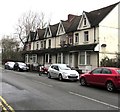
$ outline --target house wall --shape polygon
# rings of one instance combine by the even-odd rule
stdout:
[[[76,44],[75,41],[75,34],[78,33],[79,33],[79,43],[76,45],[80,44],[79,45],[87,44],[98,43],[99,39],[98,40],[99,35],[98,37],[99,33],[99,31],[97,27],[95,28],[88,29],[86,30],[82,30],[74,32],[74,40],[73,38],[74,46]],[[87,31],[89,32],[89,41],[87,42],[84,41],[84,32]],[[94,40],[95,40],[95,41],[94,42]]]
[[[118,52],[120,55],[120,2],[118,5]]]
[[[59,48],[60,46],[60,38],[62,37],[59,36],[55,38],[56,44],[56,48]]]
[[[99,51],[100,53],[99,57],[99,61],[106,56],[108,56],[110,58],[114,58],[116,57],[116,53],[118,53],[118,6],[116,6],[104,19],[99,25],[99,41],[100,47]],[[106,44],[106,47],[101,47],[102,44]]]

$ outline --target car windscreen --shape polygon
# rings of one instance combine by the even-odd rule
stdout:
[[[60,66],[60,69],[63,70],[72,70],[66,66]]]

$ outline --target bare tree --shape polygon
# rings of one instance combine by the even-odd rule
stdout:
[[[26,37],[29,33],[30,31],[34,31],[38,28],[42,29],[43,28],[46,26],[47,22],[45,22],[45,16],[43,12],[39,14],[40,13],[30,11],[26,13],[25,13],[19,18],[17,28],[16,27],[17,33],[15,33],[19,35],[18,36],[22,43],[24,44],[24,40],[25,42]]]

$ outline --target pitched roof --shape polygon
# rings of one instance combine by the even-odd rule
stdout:
[[[44,38],[45,28],[43,29],[37,29],[38,36],[40,40]]]
[[[28,42],[29,41],[29,37],[30,38],[30,42],[32,42],[34,38],[35,34],[35,32],[31,31],[30,31],[29,35],[27,37],[27,41],[25,42]]]
[[[67,33],[76,31],[80,20],[82,16],[75,16],[73,20],[72,19],[72,23],[69,27],[67,31]]]
[[[53,37],[57,36],[56,35],[59,23],[52,25],[50,25],[51,32]]]
[[[99,24],[110,12],[110,11],[114,9],[117,4],[120,3],[119,1],[118,3],[117,3],[114,4],[100,9],[89,12],[85,12],[87,17],[88,17],[88,19],[91,24],[91,26],[95,26],[99,25]]]

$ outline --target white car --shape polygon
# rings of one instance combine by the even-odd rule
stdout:
[[[65,64],[53,64],[49,67],[48,72],[48,78],[54,77],[52,78],[57,78],[61,81],[64,79],[73,80],[71,81],[75,80],[75,81],[79,80],[79,73],[75,70],[71,70],[71,68],[70,68]]]
[[[14,67],[15,62],[9,61],[5,63],[4,68],[10,70],[12,70]]]

